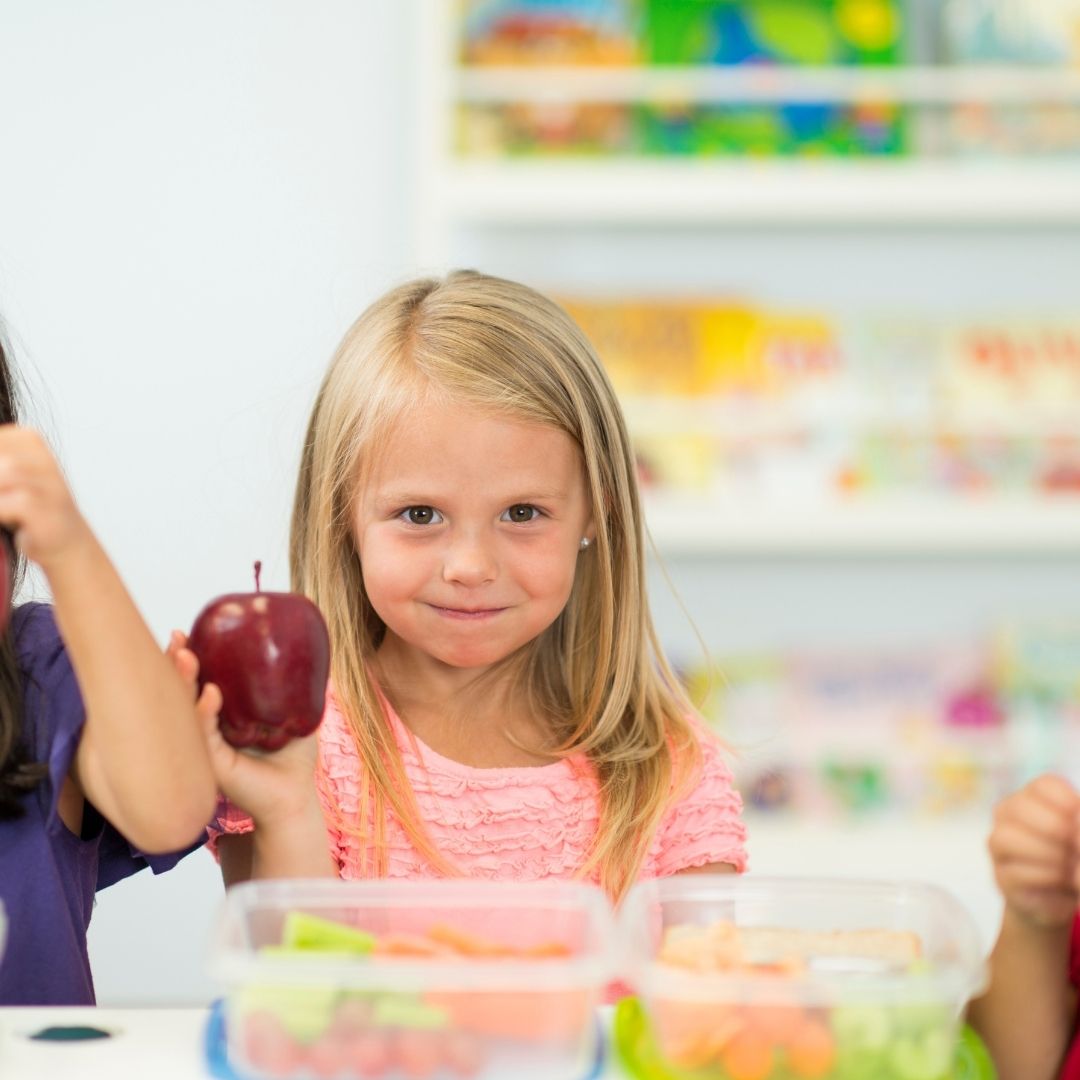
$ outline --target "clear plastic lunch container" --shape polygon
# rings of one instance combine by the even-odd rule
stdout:
[[[985,987],[985,961],[974,919],[948,892],[925,884],[717,875],[686,875],[637,885],[626,899],[619,922],[632,978],[658,1051],[673,1077],[690,1076],[698,1080],[943,1080],[950,1077],[963,1006]]]
[[[597,1007],[614,972],[615,924],[607,899],[598,888],[572,882],[512,883],[460,881],[324,881],[252,881],[229,890],[212,947],[211,971],[225,986],[226,1052],[230,1066],[246,1077],[410,1080],[512,1077],[516,1080],[580,1080],[591,1072],[598,1050]]]

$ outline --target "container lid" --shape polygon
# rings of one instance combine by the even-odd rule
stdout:
[[[628,896],[619,919],[630,965],[629,979],[645,994],[703,1000],[782,995],[795,985],[804,1000],[825,1003],[854,996],[884,1004],[945,1001],[960,1004],[986,987],[986,965],[977,929],[969,912],[947,891],[927,883],[705,874],[681,876],[638,884]],[[664,930],[678,925],[701,926],[734,926],[741,962],[713,970],[663,962],[656,958]]]
[[[227,892],[211,943],[210,974],[225,983],[393,990],[433,989],[542,991],[605,984],[616,975],[615,923],[607,897],[597,886],[565,881],[528,883],[460,880],[415,881],[324,879],[246,882]],[[282,949],[284,925],[290,912],[299,912],[375,935],[422,935],[438,925],[504,945],[508,956],[456,955],[413,957],[371,953],[364,955]],[[545,952],[545,944],[562,947]],[[530,948],[544,955],[528,955]]]

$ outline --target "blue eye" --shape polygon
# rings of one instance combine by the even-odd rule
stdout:
[[[528,504],[515,504],[507,509],[502,515],[500,520],[508,521],[514,523],[527,523],[539,516],[540,512],[536,507]]]
[[[428,506],[414,506],[402,511],[401,518],[411,524],[418,525],[440,524],[442,518],[438,511]]]

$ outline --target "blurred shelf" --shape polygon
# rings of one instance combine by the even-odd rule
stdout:
[[[846,501],[800,503],[792,498],[781,504],[720,499],[705,494],[645,497],[646,525],[661,556],[887,554],[912,555],[1080,555],[1080,496],[908,497],[859,496]]]
[[[830,872],[847,876],[889,876],[888,863],[902,863],[898,853],[917,855],[930,849],[951,853],[970,864],[990,867],[984,842],[992,823],[992,811],[988,809],[966,809],[947,814],[931,815],[897,811],[854,818],[769,813],[748,809],[745,813],[754,870],[763,873],[811,874],[818,859],[822,857]],[[844,850],[858,849],[862,857],[854,861],[842,857]],[[908,868],[903,876],[914,876]]]
[[[914,103],[1047,103],[1080,101],[1080,74],[1072,69],[989,65],[804,67],[748,64],[738,65],[590,67],[586,66],[456,67],[453,78],[453,92],[458,102],[475,104],[516,103],[555,104],[594,103],[730,103],[755,101],[802,102],[886,100]]]
[[[901,431],[907,436],[932,440],[948,436],[979,439],[1025,438],[1029,439],[1072,438],[1080,431],[1080,404],[1064,399],[1055,407],[1043,403],[1037,408],[1015,404],[1007,411],[1004,403],[993,401],[981,408],[934,408],[922,401],[900,405],[887,389],[872,400],[868,393],[807,401],[779,396],[678,396],[658,393],[654,396],[623,394],[619,397],[633,436],[701,435],[721,439],[756,439],[833,431],[871,434]]]
[[[564,108],[577,102],[622,103],[888,101],[927,104],[1080,104],[1080,71],[995,66],[839,68],[723,67],[464,67],[453,60],[453,35],[443,23],[442,47],[432,50],[428,126],[422,144],[429,167],[422,176],[419,220],[426,229],[421,261],[439,263],[452,248],[456,230],[472,227],[698,229],[751,226],[782,228],[823,226],[1034,227],[1080,225],[1080,158],[902,157],[745,158],[574,156],[469,157],[452,155],[455,110],[459,105],[525,102]],[[800,493],[794,479],[795,497],[773,502],[712,496],[646,497],[648,526],[660,552],[671,555],[1017,555],[1080,554],[1080,498],[1024,496],[857,497],[825,501]],[[889,402],[846,401],[752,410],[628,401],[626,410],[634,434],[721,430],[733,437],[760,437],[824,423],[871,429],[897,420],[903,406]],[[1070,405],[1057,413],[930,418],[952,434],[1024,437],[1074,431]]]
[[[708,224],[879,223],[957,225],[1026,225],[1080,223],[1080,162],[1009,162],[988,160],[918,161],[907,159],[789,160],[618,159],[456,160],[446,164],[438,197],[444,213],[461,222],[526,226],[623,224],[702,226]]]

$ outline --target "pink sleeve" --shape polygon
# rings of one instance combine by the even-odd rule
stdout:
[[[206,845],[215,859],[219,858],[217,843],[219,837],[224,834],[239,835],[254,831],[254,823],[251,817],[221,796],[218,801],[213,818],[207,828],[208,839]]]
[[[699,735],[702,756],[700,769],[696,781],[687,793],[669,809],[662,821],[644,869],[644,876],[667,877],[684,870],[716,863],[728,863],[741,873],[746,867],[746,829],[742,817],[742,800],[734,785],[731,771],[724,759],[723,750],[717,739],[701,723],[694,723]]]

